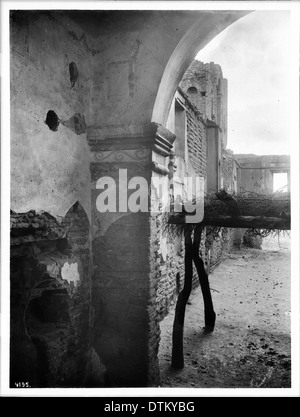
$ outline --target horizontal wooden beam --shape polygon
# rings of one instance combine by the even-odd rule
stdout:
[[[244,228],[265,229],[290,230],[290,219],[284,219],[276,217],[243,216],[242,215],[236,216],[222,215],[218,214],[216,215],[204,215],[204,220],[200,223],[204,226],[209,226],[235,228]],[[169,223],[174,224],[185,224],[185,215],[173,214],[175,215],[170,214]]]
[[[291,221],[290,210],[290,198],[289,194],[268,196],[255,194],[233,195],[229,194],[225,189],[204,197],[204,217],[200,224],[219,227],[240,228],[245,228],[277,230],[290,230]],[[169,219],[169,223],[174,224],[186,224],[186,215],[189,215],[189,224],[193,224],[191,216],[196,213],[187,213],[183,204],[181,208],[181,212],[175,212],[170,215]],[[195,216],[195,224],[197,224]]]
[[[246,216],[239,216],[235,217],[223,215],[219,215],[218,217],[209,216],[205,216],[203,222],[206,225],[225,227],[236,228],[243,228],[266,229],[290,230],[290,220],[274,217],[268,217]]]

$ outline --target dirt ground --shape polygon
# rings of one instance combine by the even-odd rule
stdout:
[[[209,276],[215,312],[217,316],[214,332],[207,334],[203,332],[204,323],[202,294],[199,287],[191,295],[186,310],[184,330],[184,349],[185,367],[181,370],[171,369],[172,331],[175,307],[161,323],[161,340],[159,354],[161,381],[161,387],[208,388],[291,388],[291,345],[290,312],[291,308],[290,291],[290,238],[280,236],[279,243],[277,238],[264,238],[262,250],[250,248],[233,249]]]

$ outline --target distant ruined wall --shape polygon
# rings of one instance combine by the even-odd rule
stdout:
[[[180,83],[181,88],[185,92],[201,114],[204,120],[208,119],[216,123],[222,131],[222,141],[225,148],[227,144],[227,90],[228,88],[227,79],[223,77],[221,66],[213,63],[204,63],[194,60],[185,73]]]
[[[234,157],[237,161],[239,174],[239,187],[241,191],[245,191],[254,192],[258,194],[273,194],[273,173],[287,172],[288,190],[290,190],[290,155],[269,155],[239,154],[235,154]]]

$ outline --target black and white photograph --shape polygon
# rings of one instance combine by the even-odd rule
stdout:
[[[154,397],[258,396],[299,397],[299,45],[300,2],[153,1],[29,2],[1,1],[1,371],[0,396],[88,396],[111,397],[103,411],[137,412],[148,411],[196,411],[192,402],[157,403]],[[114,403],[113,396],[152,397],[148,405]]]

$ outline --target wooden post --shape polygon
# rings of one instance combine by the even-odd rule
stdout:
[[[205,331],[212,331],[214,330],[216,315],[213,308],[213,304],[209,285],[208,276],[207,272],[205,271],[204,264],[203,260],[200,258],[199,251],[201,241],[201,237],[202,229],[200,226],[196,226],[194,233],[193,252],[193,258],[197,271],[202,292],[204,304],[205,326]]]
[[[192,242],[192,228],[190,227],[185,230],[185,278],[183,290],[179,294],[176,306],[173,328],[172,347],[172,367],[178,369],[182,369],[184,366],[183,341],[184,323],[186,305],[192,289],[193,271],[193,259],[195,264],[197,271],[202,292],[204,303],[205,327],[205,331],[213,331],[214,329],[216,315],[214,311],[207,273],[206,273],[203,260],[200,258],[199,251],[201,240],[201,234],[202,230],[200,226],[197,226],[194,231],[194,237]]]
[[[183,343],[183,339],[184,321],[186,305],[190,295],[192,287],[193,269],[192,261],[193,259],[193,245],[191,235],[193,229],[189,228],[185,232],[185,275],[184,286],[178,297],[175,312],[174,322],[173,326],[172,353],[172,367],[178,369],[182,369],[184,366]]]

